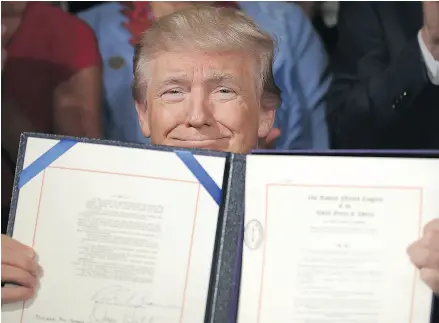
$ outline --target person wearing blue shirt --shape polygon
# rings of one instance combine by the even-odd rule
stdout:
[[[280,129],[281,135],[276,141],[274,149],[327,149],[329,144],[325,113],[325,97],[332,78],[328,72],[328,59],[323,44],[302,9],[295,4],[283,2],[233,2],[262,29],[275,39],[277,46],[273,67],[273,74],[276,85],[282,92],[282,103],[276,114],[275,127]],[[132,92],[134,47],[130,41],[138,37],[141,31],[145,30],[152,19],[193,4],[189,2],[109,2],[92,8],[77,15],[85,21],[94,29],[99,45],[104,64],[104,122],[107,139],[130,142],[149,143],[149,138],[145,138],[140,131]]]

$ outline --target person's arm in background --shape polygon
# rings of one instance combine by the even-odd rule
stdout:
[[[102,70],[101,59],[96,39],[92,30],[83,22],[75,19],[76,24],[67,25],[65,30],[60,30],[60,42],[59,46],[64,46],[61,50],[62,60],[63,65],[67,67],[70,72],[67,78],[56,87],[54,94],[54,133],[72,136],[82,136],[92,138],[99,138],[103,136],[102,123],[102,109],[101,105],[102,97]]]
[[[2,112],[1,125],[2,123],[1,140],[2,146],[8,154],[8,156],[3,156],[10,159],[13,164],[17,158],[21,133],[24,132],[35,132],[36,130],[33,125],[31,121],[27,118],[13,102],[6,100],[2,100]]]
[[[411,38],[391,63],[386,39],[373,4],[366,2],[341,2],[338,22],[339,40],[334,56],[334,69],[335,77],[329,93],[327,117],[331,135],[331,140],[335,148],[373,148],[381,137],[382,131],[397,120],[410,107],[412,102],[429,83],[424,62],[417,37]]]
[[[2,149],[4,148],[8,156],[2,156],[2,158],[9,158],[11,163],[15,163],[17,157],[20,137],[23,129],[28,132],[36,131],[35,130],[31,122],[27,118],[17,107],[14,103],[2,96],[2,107],[1,112],[2,116],[1,121],[1,139]],[[3,43],[3,37],[6,31],[6,27],[2,24],[1,28],[2,36],[1,70],[2,74],[2,94],[4,91],[3,68],[7,58],[7,53]]]
[[[281,114],[279,120],[283,120],[277,125],[281,130],[281,139],[277,144],[277,148],[284,149],[327,149],[329,145],[328,134],[325,115],[326,107],[326,95],[331,82],[331,77],[328,67],[328,58],[323,45],[318,35],[315,31],[310,21],[299,7],[292,5],[292,19],[287,22],[290,40],[289,50],[279,51],[279,55],[282,55],[282,66],[278,66],[279,62],[275,62],[274,70],[276,83],[282,91],[282,105],[287,105],[280,110]]]

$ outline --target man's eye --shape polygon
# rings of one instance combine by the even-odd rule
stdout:
[[[234,93],[234,91],[230,89],[226,88],[221,88],[217,91],[224,94],[229,94]]]
[[[178,94],[182,93],[182,91],[178,89],[172,89],[167,91],[163,94]]]
[[[219,100],[228,100],[232,99],[236,96],[236,92],[229,88],[222,87],[220,88],[219,88],[213,93],[214,97],[218,99]]]
[[[184,94],[183,90],[178,88],[176,88],[168,90],[161,95],[162,99],[166,101],[175,102],[180,101],[184,98]]]

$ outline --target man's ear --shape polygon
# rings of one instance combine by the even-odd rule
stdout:
[[[147,138],[151,136],[151,131],[149,125],[149,119],[147,109],[147,105],[145,101],[145,103],[141,103],[137,101],[135,103],[138,116],[139,123],[143,134]]]
[[[264,93],[261,98],[261,106],[259,126],[258,133],[258,138],[263,138],[267,137],[274,124],[275,116],[275,112],[279,105],[279,100],[277,95],[269,93]]]

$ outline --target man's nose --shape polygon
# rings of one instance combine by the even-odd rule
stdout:
[[[189,127],[200,128],[206,126],[211,126],[213,123],[213,116],[210,105],[208,97],[201,91],[194,91],[191,96],[191,98],[188,102],[187,111],[186,126]]]

